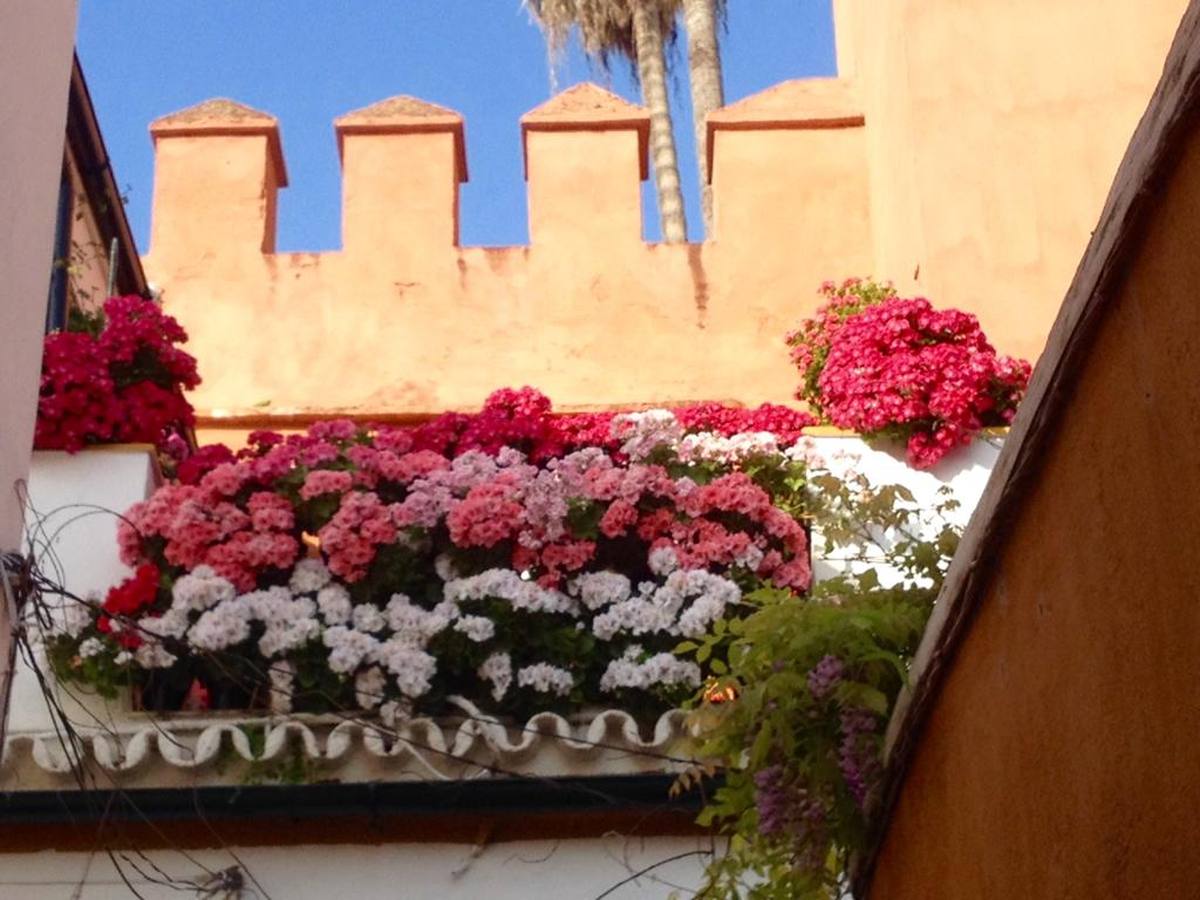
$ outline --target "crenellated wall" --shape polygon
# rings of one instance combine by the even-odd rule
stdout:
[[[670,246],[643,242],[640,186],[646,172],[647,113],[592,85],[580,85],[526,115],[521,121],[529,199],[530,245],[504,248],[458,247],[457,186],[467,178],[461,118],[447,109],[400,96],[336,120],[343,171],[343,247],[324,253],[273,253],[276,191],[287,183],[275,120],[229,101],[213,101],[153,123],[157,162],[151,247],[145,266],[164,291],[165,307],[189,328],[205,381],[194,397],[198,409],[265,413],[320,409],[398,413],[474,407],[497,385],[531,383],[548,392],[563,408],[697,399],[788,400],[794,383],[782,336],[811,305],[812,290],[822,279],[869,271],[871,262],[862,120],[845,85],[832,81],[782,85],[772,93],[790,98],[788,115],[765,124],[732,107],[713,123],[717,235],[704,245]],[[854,113],[838,127],[809,122],[811,108],[833,101]],[[764,167],[776,176],[764,190]]]
[[[366,416],[473,408],[497,385],[533,383],[566,409],[692,400],[788,401],[796,382],[782,336],[815,307],[822,280],[870,274],[978,314],[999,349],[1036,358],[1126,143],[1155,82],[1185,0],[1057,0],[1049,13],[1032,0],[836,0],[840,78],[788,81],[713,113],[707,127],[716,223],[702,244],[670,245],[643,242],[640,190],[647,173],[645,111],[589,83],[560,94],[521,119],[531,236],[527,247],[459,247],[458,188],[468,177],[464,122],[450,109],[398,96],[335,121],[343,175],[342,247],[322,253],[274,253],[276,195],[288,181],[275,119],[230,101],[210,101],[153,123],[157,170],[148,274],[164,291],[165,307],[187,326],[205,378],[194,399],[206,425],[285,422],[287,414],[350,411]]]

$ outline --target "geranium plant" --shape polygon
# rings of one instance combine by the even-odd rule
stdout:
[[[936,310],[925,298],[902,299],[888,286],[853,279],[836,286],[830,282],[821,288],[827,304],[788,337],[793,359],[804,377],[797,395],[831,424],[870,436],[899,438],[906,443],[908,462],[918,468],[928,468],[986,427],[1009,424],[1024,393],[1031,369],[1027,362],[997,355],[974,316],[957,310]]]
[[[34,444],[36,449],[63,449],[73,452],[94,444],[136,442],[164,446],[173,435],[181,435],[194,424],[193,409],[183,393],[199,384],[195,359],[180,348],[188,336],[173,318],[163,313],[155,302],[136,296],[108,298],[103,307],[103,324],[96,333],[86,331],[51,333],[45,340]]]
[[[285,693],[295,708],[441,712],[451,696],[464,696],[486,710],[518,716],[602,702],[649,715],[671,708],[692,694],[712,671],[670,652],[682,637],[699,638],[717,618],[736,615],[746,593],[767,586],[798,596],[810,585],[807,531],[802,520],[805,466],[774,434],[691,431],[673,412],[658,410],[610,416],[601,447],[591,442],[596,420],[552,419],[545,398],[528,389],[497,392],[478,416],[447,416],[421,427],[366,429],[348,421],[321,422],[302,435],[257,434],[239,458],[205,452],[208,465],[197,465],[129,511],[120,529],[121,555],[137,574],[49,638],[57,671],[109,691],[128,681],[156,693],[164,682],[178,700],[199,682],[210,698]],[[805,418],[779,409],[725,413],[711,407],[693,415],[731,427],[740,416],[773,418],[789,428]]]

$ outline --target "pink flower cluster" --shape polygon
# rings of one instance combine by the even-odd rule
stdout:
[[[301,555],[293,507],[287,498],[268,490],[247,490],[248,476],[242,463],[225,463],[212,470],[196,484],[168,483],[158,489],[150,498],[133,506],[119,525],[118,536],[122,560],[132,566],[151,559],[178,572],[207,564],[241,590],[251,590],[267,572],[289,569]]]
[[[434,559],[449,554],[471,570],[503,564],[546,587],[561,587],[567,577],[592,569],[622,571],[638,582],[651,574],[650,555],[667,553],[681,567],[722,573],[733,568],[802,591],[810,580],[807,537],[803,526],[775,504],[769,491],[731,464],[721,464],[726,472],[693,480],[691,464],[677,457],[660,465],[630,460],[611,447],[620,444],[610,424],[602,444],[537,456],[599,431],[599,416],[589,420],[550,417],[548,400],[528,389],[495,393],[479,416],[445,417],[420,427],[365,429],[345,420],[317,423],[306,433],[287,436],[256,432],[240,455],[204,447],[180,466],[180,478],[131,510],[120,532],[124,560],[154,562],[175,575],[207,563],[242,590],[269,584],[300,557],[303,535],[315,536],[328,569],[347,583],[388,581],[387,568],[403,558],[413,571],[391,574],[407,583],[434,577]],[[807,419],[781,406],[734,412],[715,404],[681,412],[689,427],[733,434],[741,421],[759,430],[781,429],[780,440],[790,440]]]
[[[788,341],[793,344],[793,358],[806,377],[798,393],[835,425],[870,435],[894,435],[906,440],[908,460],[916,468],[929,468],[955,448],[969,442],[981,428],[1010,423],[1031,375],[1028,362],[997,356],[973,315],[956,310],[935,310],[927,299],[902,299],[886,288],[866,282],[849,281],[840,286],[826,285],[822,290],[831,300]]]
[[[805,320],[797,330],[788,334],[785,341],[791,348],[792,361],[802,374],[802,382],[796,393],[798,398],[804,401],[818,414],[822,411],[822,400],[818,382],[834,339],[847,319],[871,306],[894,299],[898,296],[890,284],[878,284],[872,281],[856,278],[849,278],[840,283],[825,281],[818,292],[826,300],[813,317]]]
[[[82,333],[54,333],[45,338],[38,411],[34,444],[37,449],[65,449],[73,452],[95,443],[144,442],[162,446],[169,436],[193,424],[193,411],[182,392],[199,384],[195,359],[176,345],[186,342],[187,335],[173,318],[162,313],[154,302],[135,296],[109,298],[104,305],[105,326],[98,336]]]

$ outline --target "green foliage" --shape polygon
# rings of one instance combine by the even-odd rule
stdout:
[[[266,727],[261,725],[241,725],[240,729],[247,737],[254,760],[246,764],[242,782],[248,785],[261,785],[265,784],[286,785],[310,784],[320,781],[322,775],[320,762],[311,758],[304,750],[303,743],[297,736],[290,734],[286,750],[279,759],[268,761],[261,759],[266,745]],[[233,761],[242,761],[241,756],[231,749],[226,751],[223,747],[219,768]]]
[[[859,477],[843,481],[824,472],[809,472],[808,508],[827,555],[844,561],[843,572],[816,584],[806,599],[767,586],[744,598],[755,610],[743,619],[721,621],[702,639],[680,643],[675,652],[703,661],[723,658],[727,664],[708,664],[717,676],[693,702],[691,715],[701,734],[697,755],[724,773],[724,783],[709,795],[698,822],[729,835],[728,850],[711,864],[702,896],[831,900],[842,895],[847,858],[863,841],[865,797],[881,770],[882,730],[903,685],[958,536],[943,518],[956,504],[946,496],[931,510],[918,510],[911,493],[899,485],[872,489]],[[677,787],[694,788],[706,773],[688,770]]]
[[[101,309],[88,310],[72,303],[68,309],[66,330],[70,332],[80,332],[88,334],[94,338],[99,336],[107,321]]]

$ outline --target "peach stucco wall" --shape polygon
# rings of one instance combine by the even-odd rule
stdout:
[[[1196,521],[1200,506],[1200,380],[1193,375],[1200,344],[1200,253],[1200,131],[1196,133],[1146,230],[1144,241],[1078,372],[1074,393],[992,573],[982,604],[954,662],[922,735],[885,839],[870,895],[871,900],[953,900],[1195,897],[1200,879],[1195,819],[1200,803],[1197,750],[1200,735],[1200,604],[1200,569],[1196,564]]]
[[[4,285],[0,297],[0,551],[15,549],[20,535],[21,513],[14,484],[26,477],[32,443],[43,326],[45,319],[62,159],[76,11],[75,0],[45,0],[34,5],[9,0],[0,0],[0,281]]]
[[[193,398],[201,411],[335,409],[394,412],[476,407],[491,389],[507,384],[537,384],[563,407],[702,399],[788,400],[796,381],[781,339],[810,305],[816,283],[870,269],[866,179],[861,128],[805,129],[800,108],[782,132],[721,131],[715,149],[714,182],[722,237],[699,247],[655,245],[643,242],[640,203],[646,115],[593,86],[570,93],[525,118],[531,245],[501,248],[457,247],[451,234],[458,163],[453,135],[419,120],[420,102],[401,98],[378,105],[401,110],[392,119],[366,111],[338,122],[370,118],[371,131],[342,130],[345,246],[327,253],[262,253],[271,157],[268,139],[212,119],[202,132],[197,115],[156,123],[157,161],[152,244],[145,263],[168,308],[189,328],[205,381]],[[763,166],[773,171],[773,188],[763,191]]]
[[[170,310],[189,328],[205,381],[193,399],[201,414],[353,410],[366,415],[475,407],[497,385],[534,383],[567,408],[701,399],[788,402],[797,381],[781,337],[815,307],[822,280],[870,274],[978,314],[1001,351],[1036,358],[1130,134],[1155,83],[1185,0],[836,0],[841,78],[790,81],[720,110],[708,120],[716,227],[702,245],[650,245],[643,242],[639,188],[645,170],[646,113],[593,86],[581,85],[523,118],[531,241],[527,247],[458,247],[458,184],[466,178],[463,123],[452,110],[400,96],[339,118],[336,129],[343,162],[343,247],[322,253],[272,253],[277,169],[283,165],[273,118],[227,101],[215,101],[155,123],[157,162],[152,241],[145,265]]]
[[[870,165],[874,271],[906,289],[914,285],[935,300],[976,311],[993,342],[1006,351],[1036,358],[1098,217],[1114,173],[1157,80],[1187,0],[836,0],[841,74],[856,77],[861,87]]]

